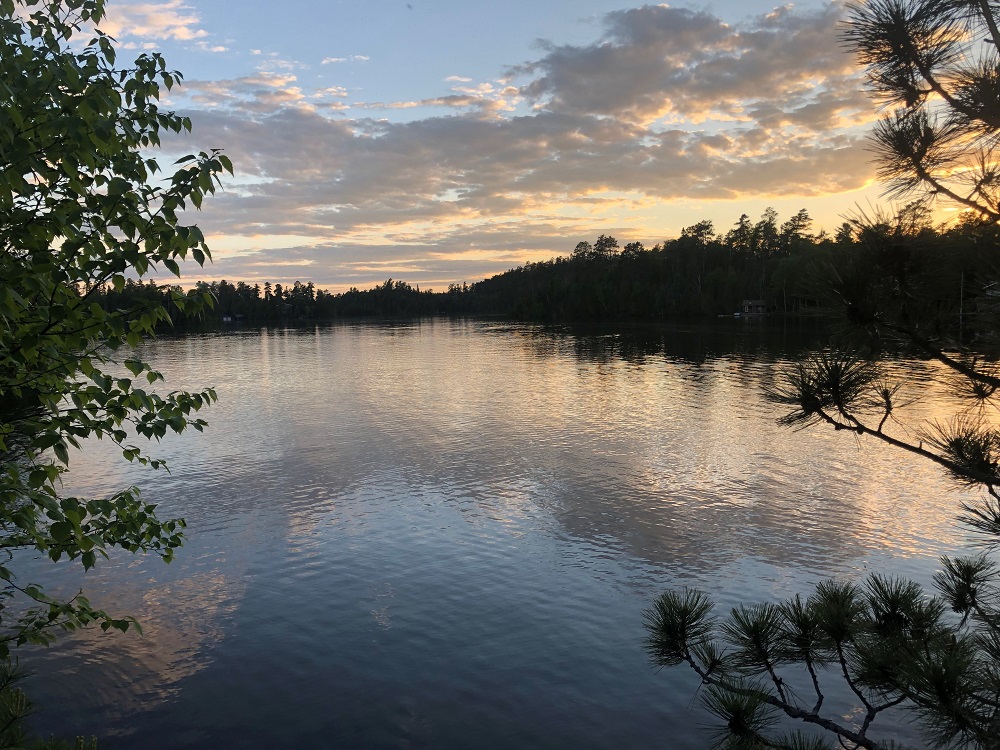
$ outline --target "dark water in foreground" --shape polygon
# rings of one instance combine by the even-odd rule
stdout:
[[[36,673],[26,686],[41,710],[32,725],[43,733],[101,735],[101,748],[329,747],[404,748],[703,748],[709,744],[691,675],[681,669],[653,672],[642,649],[641,610],[666,587],[692,585],[709,590],[725,611],[736,602],[788,596],[830,576],[863,576],[871,569],[890,569],[928,582],[939,555],[960,549],[965,539],[952,521],[961,498],[932,466],[820,428],[795,433],[774,424],[781,411],[762,400],[761,387],[812,344],[806,336],[753,320],[622,334],[582,334],[487,322],[434,320],[416,323],[223,333],[157,341],[144,352],[174,388],[216,387],[221,401],[209,411],[210,430],[167,440],[153,450],[174,467],[171,475],[133,468],[97,442],[72,463],[73,490],[95,492],[138,483],[164,514],[188,518],[188,542],[173,565],[123,556],[60,585],[84,586],[96,604],[140,618],[146,635],[77,634],[25,660]],[[945,414],[949,404],[928,382],[934,366],[902,360],[893,365],[923,387],[924,398],[909,410],[922,419]],[[40,582],[53,581],[53,566],[40,561],[22,575]]]

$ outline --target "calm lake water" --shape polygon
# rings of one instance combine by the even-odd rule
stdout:
[[[164,515],[188,518],[188,541],[173,564],[121,555],[85,575],[41,561],[25,565],[22,576],[69,592],[82,585],[97,605],[139,617],[145,635],[78,633],[23,659],[35,674],[25,686],[39,707],[32,728],[45,733],[99,735],[101,748],[331,747],[400,748],[704,748],[711,742],[688,669],[654,671],[643,652],[642,610],[666,587],[697,586],[710,592],[723,612],[738,602],[787,597],[823,579],[889,569],[929,583],[939,555],[962,549],[968,540],[953,520],[962,497],[933,466],[877,445],[818,428],[795,433],[774,424],[783,411],[762,399],[762,387],[817,341],[773,321],[728,321],[623,333],[582,333],[484,321],[431,320],[411,323],[236,331],[158,340],[143,350],[173,388],[216,387],[221,401],[207,412],[210,430],[167,439],[152,452],[169,460],[171,475],[130,466],[105,443],[95,442],[71,461],[70,489],[93,494],[138,483]],[[908,410],[917,421],[949,413],[931,363],[893,362],[923,397]],[[912,737],[912,728],[888,723],[895,736]]]

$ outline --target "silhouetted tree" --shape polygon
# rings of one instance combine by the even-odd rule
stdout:
[[[875,128],[873,135],[879,178],[886,183],[888,195],[897,198],[912,196],[943,197],[993,221],[1000,221],[1000,174],[994,157],[1000,125],[1000,55],[1000,33],[996,21],[996,3],[985,0],[871,0],[851,5],[846,40],[866,69],[869,84],[879,102],[892,109]]]
[[[601,234],[596,241],[593,250],[596,257],[605,258],[610,258],[615,256],[618,252],[619,245],[616,239],[612,236],[608,236]]]

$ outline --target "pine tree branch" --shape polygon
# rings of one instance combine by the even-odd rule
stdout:
[[[834,427],[835,430],[848,430],[861,435],[870,435],[893,446],[922,457],[934,462],[954,473],[983,484],[991,484],[996,481],[996,477],[973,472],[967,468],[920,446],[911,444],[869,427],[852,416],[846,415],[850,422],[842,422],[820,409],[815,412],[822,420]]]
[[[992,42],[996,50],[1000,51],[1000,30],[997,25],[990,5],[989,0],[978,0],[978,2],[983,19],[989,30],[992,38]]]

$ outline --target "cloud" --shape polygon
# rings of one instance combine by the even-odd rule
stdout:
[[[675,206],[724,203],[735,219],[752,202],[800,201],[863,189],[873,181],[864,135],[873,115],[853,62],[838,46],[839,3],[812,10],[782,8],[733,26],[707,11],[651,5],[606,15],[601,36],[586,46],[543,44],[538,58],[510,68],[496,82],[479,84],[454,76],[448,82],[460,84],[441,96],[394,102],[356,102],[341,85],[307,93],[289,71],[264,72],[231,80],[184,84],[197,139],[213,147],[223,143],[237,168],[238,178],[207,204],[199,222],[223,248],[216,272],[288,281],[303,277],[334,288],[377,281],[376,270],[408,268],[407,280],[428,284],[475,278],[524,262],[568,253],[579,239],[610,232],[651,243],[672,233],[661,217]],[[672,234],[697,219],[676,208]],[[370,117],[379,108],[392,120]]]
[[[141,43],[132,41],[133,42],[126,42],[119,45],[121,49],[132,50],[154,51],[158,49],[158,45],[156,43],[150,42]]]
[[[214,44],[210,44],[202,41],[196,43],[197,48],[203,51],[215,53],[227,52],[228,48],[226,46]]]
[[[200,19],[191,6],[180,0],[165,0],[161,2],[137,3],[117,3],[109,4],[106,18],[101,24],[101,30],[120,40],[135,37],[161,40],[194,41],[208,36],[208,31],[199,27]]]
[[[366,62],[370,60],[370,57],[365,55],[353,55],[346,57],[326,57],[321,60],[321,64],[325,65],[333,63],[354,62]]]
[[[502,102],[496,99],[466,94],[454,94],[450,95],[420,100],[396,102],[359,102],[352,105],[358,109],[387,110],[399,110],[434,107],[467,108],[471,107],[490,112],[505,108]]]
[[[234,256],[217,255],[215,262],[204,268],[191,268],[184,273],[185,278],[209,280],[244,280],[251,284],[268,281],[291,285],[296,280],[313,282],[320,288],[339,290],[352,286],[364,289],[384,281],[389,277],[402,278],[425,289],[432,288],[442,291],[455,281],[475,282],[501,268],[509,268],[539,257],[548,258],[568,253],[572,248],[557,237],[562,227],[554,224],[528,224],[514,221],[456,234],[446,241],[440,236],[430,236],[420,243],[350,243],[305,245],[245,252]],[[526,234],[540,238],[537,246],[525,247]],[[466,248],[461,251],[442,251],[451,241]]]
[[[346,97],[348,93],[347,89],[341,86],[331,86],[315,90],[313,97],[324,97],[329,96],[341,98]]]
[[[511,75],[532,78],[521,90],[537,107],[560,112],[611,116],[645,124],[670,115],[700,121],[711,119],[738,120],[747,117],[747,107],[758,101],[781,102],[783,106],[803,106],[822,93],[827,82],[840,80],[856,68],[840,46],[836,25],[843,9],[837,2],[811,12],[795,11],[790,5],[732,27],[708,11],[652,5],[608,14],[605,36],[588,46],[546,45],[543,58],[510,68]]]

